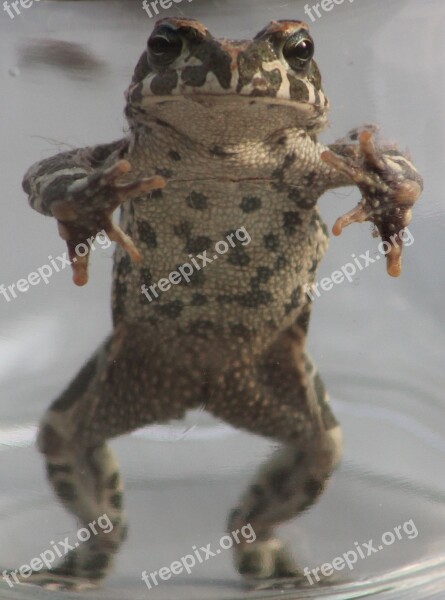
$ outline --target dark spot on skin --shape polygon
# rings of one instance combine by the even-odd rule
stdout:
[[[251,330],[242,323],[236,323],[230,325],[230,329],[233,336],[240,339],[244,341],[250,341],[255,332],[254,330]]]
[[[272,272],[270,268],[265,266],[260,266],[258,267],[257,268],[257,277],[260,283],[267,283],[272,275]]]
[[[261,208],[261,199],[256,196],[247,196],[243,197],[240,203],[240,207],[243,212],[248,213],[253,212]]]
[[[109,499],[110,505],[117,510],[121,510],[123,506],[123,497],[122,493],[118,492],[115,492]]]
[[[205,236],[199,236],[195,237],[191,237],[189,238],[185,247],[185,251],[190,254],[198,254],[210,249],[212,245],[212,241],[209,237]]]
[[[213,156],[218,156],[216,157],[225,158],[230,157],[235,155],[237,154],[233,152],[229,152],[225,150],[220,146],[214,145],[216,146],[212,146],[209,150],[209,154]]]
[[[186,84],[200,86],[205,84],[207,75],[210,71],[216,77],[220,86],[224,89],[229,89],[232,77],[231,60],[227,53],[223,50],[219,42],[215,41],[211,44],[204,44],[198,43],[194,45],[191,51],[192,56],[201,61],[203,65],[186,67],[183,71],[182,75],[182,79]]]
[[[119,157],[123,158],[127,153],[129,144],[128,140],[120,140],[110,144],[103,144],[95,146],[91,150],[90,159],[92,167],[97,167],[101,166],[106,159],[113,153],[118,153]],[[45,169],[45,173],[50,174],[51,171],[48,171],[47,166]],[[58,165],[59,169],[62,165]]]
[[[275,171],[272,175],[273,178],[271,182],[271,186],[273,189],[275,191],[283,194],[286,193],[289,188],[288,184],[284,182],[284,178],[283,180],[284,175],[282,171]]]
[[[47,210],[52,204],[55,201],[66,195],[66,191],[69,185],[73,183],[77,180],[85,177],[85,174],[77,173],[78,174],[66,175],[61,175],[54,179],[51,183],[42,193],[42,200],[43,204]],[[24,190],[28,191],[29,187]]]
[[[301,200],[301,193],[299,189],[297,188],[291,188],[288,194],[288,198],[298,206]]]
[[[302,311],[297,318],[295,322],[295,323],[299,329],[300,328],[306,335],[308,329],[310,317],[311,310],[311,306],[308,302],[302,309]]]
[[[264,490],[257,484],[253,484],[249,489],[249,491],[254,498],[252,508],[248,512],[246,516],[246,522],[253,520],[261,514],[268,507],[268,503],[266,495]]]
[[[150,269],[146,267],[142,267],[140,271],[140,285],[146,284],[144,285],[148,286],[153,283],[153,277]]]
[[[191,283],[186,280],[182,276],[181,279],[177,285],[180,286],[189,287],[187,286]],[[177,264],[172,271],[180,272],[179,270],[182,266],[185,263],[180,263],[182,264]],[[194,271],[191,276],[188,277],[191,279],[195,276],[195,274],[198,272]]]
[[[309,92],[306,86],[298,77],[288,74],[288,80],[290,85],[289,88],[290,98],[295,99],[306,101],[309,100]]]
[[[155,170],[155,174],[165,178],[167,179],[171,178],[174,174],[172,170],[171,169],[163,168],[156,168]]]
[[[202,306],[208,303],[208,299],[206,295],[198,293],[196,293],[192,295],[192,296],[190,304],[196,306]]]
[[[273,267],[275,271],[280,271],[286,267],[288,263],[288,262],[284,255],[279,255],[276,260]]]
[[[287,141],[287,136],[283,135],[277,141],[277,145],[286,145]]]
[[[190,277],[190,281],[188,282],[184,280],[178,285],[193,286],[203,286],[205,283],[205,276],[203,271],[199,270],[198,272],[196,269]]]
[[[257,267],[257,273],[256,277],[252,277],[250,282],[252,289],[257,290],[260,285],[268,282],[273,273],[273,271],[269,267],[263,266],[259,266],[261,267]]]
[[[297,188],[291,188],[288,193],[288,198],[296,205],[300,208],[309,210],[315,206],[317,202],[317,196],[311,197],[306,195],[302,195],[301,191]]]
[[[132,266],[130,257],[126,254],[120,258],[116,264],[116,268],[115,273],[117,278],[121,280],[125,280],[127,276],[131,272]]]
[[[152,70],[148,63],[147,50],[144,50],[137,63],[134,71],[131,84],[134,84],[141,81],[147,77],[147,76]]]
[[[313,478],[309,478],[306,482],[304,488],[306,495],[313,499],[314,498],[315,498],[319,495],[323,488],[323,483],[318,480]]]
[[[314,274],[317,270],[319,262],[316,258],[312,262],[312,263],[308,270],[308,274]]]
[[[252,91],[251,96],[260,97],[268,96],[275,97],[282,83],[282,77],[280,72],[277,68],[268,72],[264,67],[265,63],[274,60],[274,52],[271,46],[266,41],[259,42],[245,50],[240,52],[237,59],[238,64],[239,80],[237,86],[237,92],[240,93],[243,87],[253,82],[256,77],[261,80],[261,84]]]
[[[296,158],[296,154],[295,152],[291,152],[291,153],[285,155],[284,161],[283,162],[282,169],[284,170],[288,168],[295,162]]]
[[[192,226],[191,222],[187,221],[182,221],[178,224],[173,226],[173,231],[174,235],[178,236],[178,237],[187,239],[190,235],[192,230]]]
[[[227,259],[229,263],[235,266],[242,267],[247,266],[250,262],[250,257],[247,252],[243,247],[236,246],[235,248],[231,249],[230,254]]]
[[[172,70],[166,70],[161,74],[156,75],[151,82],[150,87],[152,93],[156,95],[170,95],[173,90],[177,86],[178,80],[178,75],[176,71]]]
[[[187,205],[191,208],[199,210],[205,210],[208,206],[208,198],[204,194],[197,192],[193,191],[187,196],[186,201]]]
[[[310,171],[305,177],[306,184],[310,187],[316,183],[318,178],[318,174],[317,171],[313,170],[314,171]]]
[[[187,85],[194,87],[202,87],[206,81],[208,71],[205,66],[198,65],[194,66],[185,67],[182,72],[181,77],[182,81]]]
[[[292,493],[289,489],[289,482],[291,478],[292,472],[291,470],[282,468],[284,469],[277,469],[271,473],[268,478],[268,482],[274,494],[285,500],[289,499],[292,495]]]
[[[168,153],[168,155],[171,159],[175,161],[179,161],[181,160],[181,156],[180,155],[177,151],[171,150]]]
[[[59,497],[63,500],[67,502],[74,502],[77,498],[75,487],[72,483],[65,481],[55,481],[53,484]]]
[[[282,167],[277,167],[272,171],[271,176],[274,179],[280,180],[282,183],[282,180],[284,176],[284,172]]]
[[[119,484],[120,478],[119,472],[116,471],[116,472],[111,475],[105,485],[106,489],[115,489],[117,488]]]
[[[289,184],[284,182],[285,171],[295,162],[296,158],[295,151],[286,155],[281,166],[277,168],[273,171],[271,175],[273,180],[272,187],[276,190],[280,192],[284,192],[288,190]]]
[[[238,301],[241,306],[248,308],[257,308],[260,306],[269,304],[272,300],[272,295],[266,291],[261,290],[254,292],[250,292],[237,296]]]
[[[274,251],[278,251],[279,247],[279,236],[272,233],[270,233],[265,235],[263,239],[264,241],[264,245],[267,250]]]
[[[149,225],[149,223],[145,221],[138,221],[137,226],[138,232],[138,236],[141,242],[145,244],[149,248],[157,248],[158,244],[157,243],[157,237],[155,229]]]
[[[174,300],[174,301],[167,303],[155,305],[155,309],[160,313],[170,318],[175,319],[179,317],[183,309],[183,304],[181,300]]]
[[[296,309],[300,306],[301,298],[301,288],[302,287],[298,286],[292,291],[290,301],[289,303],[285,305],[285,314],[287,315],[291,312]]]
[[[257,97],[276,97],[276,93],[281,85],[282,79],[281,73],[278,69],[274,69],[268,72],[268,84],[266,89],[261,89],[257,88],[253,90],[250,94],[250,96]]]
[[[320,227],[320,223],[321,219],[319,215],[315,210],[311,214],[310,220],[308,224],[308,231],[311,233],[317,233]]]
[[[291,236],[295,235],[302,224],[301,218],[298,212],[292,211],[287,212],[283,213],[283,227],[284,231],[287,236]]]
[[[238,230],[236,229],[232,229],[230,230],[226,230],[226,231],[222,233],[222,238],[230,238],[231,240],[230,247],[233,247],[232,244],[236,244],[236,242],[234,242],[233,238],[237,239],[239,241],[237,234]]]

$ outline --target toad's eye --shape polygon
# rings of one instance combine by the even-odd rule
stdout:
[[[149,58],[156,64],[161,65],[167,65],[171,63],[180,55],[183,44],[181,37],[177,31],[167,26],[160,26],[151,36],[148,41]]]
[[[284,58],[293,69],[301,69],[305,67],[307,63],[311,60],[314,54],[314,42],[308,35],[299,33],[299,34],[290,37],[284,45],[282,50]]]

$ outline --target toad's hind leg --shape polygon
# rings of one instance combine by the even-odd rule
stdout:
[[[234,545],[235,563],[240,573],[253,582],[289,578],[298,583],[304,581],[304,577],[274,533],[275,527],[296,516],[314,503],[322,492],[329,477],[341,458],[342,436],[340,428],[330,409],[322,382],[312,363],[303,350],[304,335],[296,325],[283,333],[262,359],[252,365],[245,359],[243,372],[232,373],[233,383],[228,382],[225,392],[233,399],[214,409],[214,413],[235,425],[280,441],[282,445],[258,473],[229,519],[228,532],[238,531],[239,543]],[[252,529],[255,535],[254,542],[251,535],[239,535]],[[237,407],[232,414],[226,405]],[[246,407],[245,414],[239,410],[240,405]]]
[[[56,494],[64,505],[80,522],[80,528],[70,541],[71,548],[53,568],[33,572],[28,578],[10,575],[11,579],[40,585],[55,589],[70,589],[79,590],[97,586],[110,569],[115,555],[124,539],[126,526],[123,505],[122,483],[117,464],[105,441],[110,438],[148,424],[182,416],[187,407],[177,395],[175,404],[167,401],[169,394],[177,391],[158,377],[166,358],[158,348],[148,348],[148,335],[141,326],[134,330],[120,329],[104,344],[79,373],[67,389],[50,407],[43,420],[38,439],[39,450],[45,455],[48,476]],[[64,545],[58,544],[59,554],[64,552]],[[179,372],[178,385],[185,387]]]

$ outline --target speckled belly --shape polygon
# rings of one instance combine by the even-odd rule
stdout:
[[[184,185],[172,182],[164,190],[126,206],[122,214],[122,225],[133,238],[143,258],[141,263],[134,263],[118,248],[116,254],[114,296],[114,316],[116,321],[125,314],[125,319],[148,323],[155,327],[162,325],[182,332],[216,326],[229,330],[255,333],[281,330],[293,321],[307,300],[303,285],[311,280],[327,245],[326,229],[316,209],[302,210],[289,200],[287,193],[276,192],[270,184],[247,182],[195,182]]]

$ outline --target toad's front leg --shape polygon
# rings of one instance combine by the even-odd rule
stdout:
[[[100,232],[105,232],[111,240],[122,246],[136,262],[141,258],[130,237],[123,232],[112,220],[112,214],[119,205],[151,190],[164,187],[165,183],[162,177],[156,176],[145,178],[131,179],[128,174],[132,168],[126,157],[126,144],[124,140],[112,144],[76,150],[55,156],[32,166],[25,175],[22,188],[28,193],[31,206],[44,214],[54,216],[58,222],[59,234],[67,242],[68,253],[73,271],[73,281],[78,285],[85,285],[88,280],[88,269],[89,251],[83,256],[76,254],[76,246],[93,238]]]
[[[420,195],[423,188],[423,179],[408,158],[393,146],[376,146],[373,137],[375,128],[367,127],[350,133],[349,140],[358,139],[360,145],[348,143],[343,140],[322,153],[320,158],[358,186],[362,194],[362,199],[356,207],[344,215],[338,218],[333,228],[334,235],[340,235],[344,227],[355,222],[371,221],[376,227],[375,235],[380,235],[389,249],[387,253],[387,273],[392,276],[398,276],[401,271],[401,256],[403,244],[403,230],[411,221],[412,207]]]

